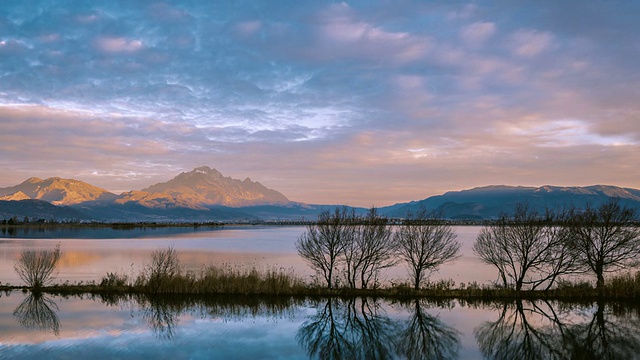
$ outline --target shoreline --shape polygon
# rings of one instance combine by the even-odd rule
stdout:
[[[391,299],[415,299],[493,301],[537,300],[546,301],[579,302],[608,301],[637,303],[640,298],[636,293],[621,293],[608,288],[604,295],[598,294],[596,289],[587,289],[576,287],[563,289],[541,290],[526,290],[518,292],[512,289],[479,288],[475,289],[423,289],[417,290],[403,286],[375,289],[355,289],[347,288],[331,289],[309,286],[279,291],[193,291],[177,291],[155,292],[141,287],[131,286],[109,286],[94,284],[54,284],[35,290],[27,286],[5,285],[0,285],[0,292],[17,292],[66,296],[72,295],[127,296],[180,297],[195,298],[218,296],[240,297],[247,296],[269,297],[340,298],[352,298],[361,297]]]

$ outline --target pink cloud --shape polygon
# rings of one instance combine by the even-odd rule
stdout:
[[[390,60],[400,64],[417,60],[425,56],[431,47],[431,40],[427,37],[418,37],[406,32],[395,32],[389,31],[365,21],[358,19],[350,7],[345,2],[331,6],[319,15],[320,24],[317,30],[319,45],[319,54],[330,54],[334,57],[341,57]]]
[[[532,57],[546,51],[552,47],[554,39],[554,35],[549,32],[533,30],[521,30],[511,35],[511,50],[513,54],[522,57]]]
[[[136,52],[144,48],[144,44],[139,40],[130,40],[126,38],[120,37],[116,38],[108,37],[102,37],[97,40],[96,44],[99,49],[105,52],[114,53],[131,53]]]
[[[464,27],[460,30],[460,36],[462,40],[466,43],[470,45],[480,45],[495,34],[496,28],[495,24],[491,22],[477,22]]]
[[[263,25],[262,22],[258,21],[244,21],[246,22],[241,22],[236,25],[235,28],[238,33],[243,36],[249,36],[255,33],[261,29]]]

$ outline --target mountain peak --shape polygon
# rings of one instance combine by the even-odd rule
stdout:
[[[109,198],[115,198],[115,194],[110,193],[106,190],[75,179],[65,179],[58,177],[51,177],[44,180],[36,177],[32,177],[20,184],[12,187],[4,188],[0,188],[0,197],[11,197],[17,199],[28,199],[43,200],[51,203],[55,205],[73,205],[88,201],[94,201]]]
[[[200,208],[204,206],[221,205],[235,207],[261,205],[286,204],[290,202],[285,196],[274,190],[266,188],[258,182],[253,182],[248,177],[243,181],[222,175],[219,171],[202,165],[187,173],[182,173],[169,181],[151,186],[141,191],[153,194],[164,194],[174,199],[178,202],[192,208]]]
[[[195,168],[189,173],[199,173],[207,175],[223,176],[222,175],[220,172],[213,168],[207,167],[209,166],[203,166]]]
[[[35,183],[42,182],[43,180],[37,177],[31,177],[24,181],[23,184],[30,183]]]

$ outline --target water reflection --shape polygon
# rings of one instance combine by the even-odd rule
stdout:
[[[395,324],[387,317],[381,314],[378,304],[365,298],[349,299],[329,298],[323,303],[318,304],[317,313],[301,326],[296,335],[297,340],[306,351],[309,356],[324,359],[363,359],[390,358],[393,351],[393,334],[395,330]]]
[[[60,331],[60,325],[57,313],[59,309],[56,303],[49,297],[41,293],[30,293],[18,306],[13,313],[19,324],[28,329],[34,329],[44,331],[51,331],[54,335],[58,336]]]
[[[567,358],[618,359],[630,359],[640,357],[640,323],[636,309],[625,307],[608,306],[602,302],[598,302],[596,311],[589,322],[572,325],[564,335],[563,341],[568,353]]]
[[[176,334],[176,330],[179,320],[179,316],[185,309],[187,305],[184,301],[174,301],[170,298],[154,297],[145,297],[137,297],[138,305],[142,313],[142,316],[152,331],[161,339],[171,340]]]
[[[33,227],[25,226],[18,227],[8,226],[0,226],[0,237],[17,238],[42,239],[122,239],[176,236],[221,229],[221,226],[211,225],[177,226],[144,226],[113,224],[115,225],[95,226],[37,226]]]
[[[330,359],[449,359],[461,357],[483,357],[491,359],[622,359],[637,358],[640,351],[640,307],[611,303],[578,304],[538,301],[526,301],[483,303],[466,303],[461,301],[433,302],[426,299],[413,299],[401,302],[361,298],[302,299],[278,297],[209,296],[203,297],[163,296],[73,296],[57,298],[60,308],[53,299],[42,294],[27,294],[9,302],[3,300],[10,307],[0,312],[0,333],[7,343],[0,345],[0,353],[11,350],[14,355],[21,351],[50,351],[57,341],[42,341],[37,339],[51,340],[53,335],[64,343],[74,342],[73,351],[84,349],[106,350],[113,344],[126,344],[131,354],[155,351],[168,359],[170,349],[182,349],[189,352],[220,350],[229,358],[277,357],[284,351],[299,357]],[[20,334],[20,328],[41,331],[38,335],[30,331]],[[479,323],[478,314],[491,321]],[[64,358],[65,348],[56,349]],[[2,323],[3,312],[8,322]]]
[[[293,317],[299,307],[303,304],[303,300],[296,300],[292,298],[272,297],[258,298],[254,297],[232,296],[195,297],[191,296],[165,296],[139,295],[124,300],[120,298],[103,298],[104,302],[114,306],[129,306],[134,305],[149,327],[159,339],[170,340],[176,336],[180,317],[187,314],[203,318],[233,320],[240,321],[248,318],[263,317],[276,318]]]
[[[474,331],[480,349],[485,357],[491,359],[628,359],[637,357],[640,350],[640,322],[637,315],[618,317],[602,302],[597,303],[594,311],[588,307],[576,307],[559,304],[554,305],[545,301],[517,301],[513,303],[504,303],[497,321],[485,323]],[[624,314],[632,310],[622,307]]]
[[[459,343],[458,332],[424,310],[424,300],[414,300],[402,306],[409,311],[408,319],[392,319],[385,315],[379,302],[365,298],[345,299],[329,299],[318,307],[317,313],[301,326],[297,334],[298,341],[310,357],[324,359],[386,359],[400,357],[410,359],[444,359],[457,358]]]
[[[399,341],[397,346],[398,352],[403,358],[412,359],[453,359],[458,357],[459,343],[459,332],[455,329],[445,324],[437,317],[431,315],[424,310],[424,300],[415,299],[409,305],[409,309],[412,310],[410,318],[406,320],[398,337]]]

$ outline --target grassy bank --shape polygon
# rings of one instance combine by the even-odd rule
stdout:
[[[59,258],[59,248],[54,251],[25,251],[15,267],[19,275],[30,286],[12,286],[8,284],[0,284],[0,291],[12,291],[17,290],[57,294],[144,295],[184,295],[195,296],[204,295],[259,296],[350,297],[358,296],[396,298],[420,297],[424,298],[493,299],[537,299],[581,301],[591,299],[640,301],[640,272],[621,274],[609,278],[602,294],[588,282],[560,282],[554,289],[543,291],[516,291],[512,289],[474,283],[463,283],[456,285],[451,279],[425,283],[420,289],[415,289],[407,282],[371,289],[364,289],[344,287],[329,289],[316,283],[306,282],[290,269],[274,268],[258,269],[227,265],[209,265],[197,271],[185,271],[180,264],[177,253],[172,247],[154,251],[150,260],[135,277],[110,271],[98,282],[62,283],[52,283],[49,273],[43,273],[45,269],[52,270]]]
[[[173,276],[151,278],[144,274],[139,275],[136,279],[130,279],[125,275],[109,273],[99,282],[53,284],[39,288],[40,292],[59,295],[70,294],[92,294],[104,296],[114,295],[207,296],[215,295],[246,296],[343,297],[424,298],[496,300],[511,299],[586,301],[591,300],[615,300],[636,301],[640,300],[640,271],[634,275],[629,273],[613,277],[601,295],[587,282],[563,283],[557,288],[546,291],[519,291],[488,286],[469,285],[453,287],[449,281],[428,284],[417,291],[407,284],[402,284],[374,289],[362,289],[342,288],[330,289],[305,282],[290,270],[274,269],[261,270],[236,268],[229,266],[210,266],[196,273],[192,272],[181,273]],[[25,286],[13,286],[2,284],[0,291],[32,291],[32,288]]]

